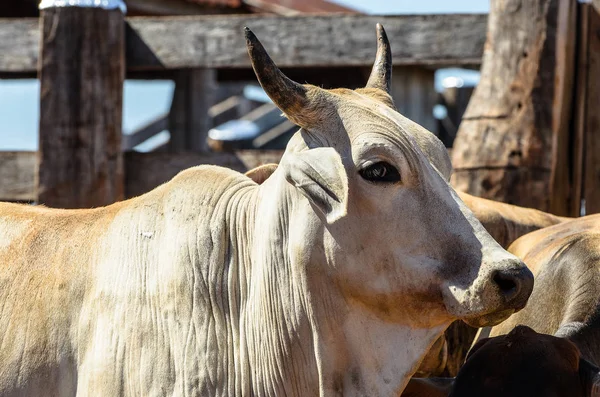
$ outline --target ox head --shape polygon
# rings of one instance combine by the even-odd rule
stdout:
[[[263,89],[290,120],[301,127],[291,140],[277,170],[269,179],[275,179],[274,189],[297,191],[298,200],[289,219],[294,231],[290,237],[290,245],[304,256],[298,259],[307,263],[314,259],[323,265],[309,271],[324,273],[350,304],[360,305],[388,321],[409,323],[416,327],[433,327],[460,318],[475,326],[496,324],[524,306],[532,290],[533,276],[521,261],[501,248],[490,236],[463,203],[448,183],[452,168],[446,149],[432,133],[396,112],[390,93],[392,68],[390,47],[384,29],[377,24],[378,47],[375,65],[365,88],[354,90],[342,89],[328,90],[293,82],[278,69],[254,34],[246,27],[246,40],[253,68]]]

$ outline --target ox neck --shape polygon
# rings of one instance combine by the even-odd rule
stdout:
[[[336,396],[390,396],[399,394],[418,367],[423,356],[442,333],[448,324],[432,329],[418,329],[408,325],[391,323],[381,319],[362,307],[354,307],[341,295],[324,274],[307,274],[306,269],[326,269],[325,260],[319,253],[318,241],[314,247],[316,252],[294,252],[294,247],[290,247],[290,236],[301,221],[296,215],[299,207],[308,205],[304,198],[281,178],[273,178],[269,183],[275,191],[287,191],[276,203],[267,194],[258,196],[256,220],[255,236],[250,267],[246,270],[248,290],[243,294],[245,310],[239,324],[243,342],[242,354],[245,365],[244,378],[250,380],[246,386],[248,395],[299,396],[307,395]]]
[[[399,395],[418,368],[424,355],[443,332],[447,325],[441,326],[431,329],[419,329],[404,325],[389,323],[360,308],[350,309],[341,329],[348,353],[349,358],[345,370],[343,380],[344,396],[392,396]]]

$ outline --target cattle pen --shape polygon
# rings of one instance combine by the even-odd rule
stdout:
[[[264,163],[279,161],[280,150],[248,150],[233,152],[211,152],[206,146],[206,118],[210,105],[210,85],[217,81],[253,79],[241,29],[247,25],[256,32],[284,72],[297,80],[322,85],[356,86],[366,77],[374,59],[375,23],[384,24],[393,47],[394,79],[392,93],[400,112],[433,130],[433,117],[417,114],[433,106],[433,77],[436,69],[453,66],[482,69],[482,78],[466,113],[453,148],[456,186],[473,194],[550,211],[562,215],[600,212],[600,113],[596,110],[600,97],[600,18],[597,3],[562,0],[535,0],[529,5],[545,11],[528,32],[529,40],[519,41],[514,27],[523,21],[527,7],[517,0],[502,2],[492,0],[491,15],[473,14],[375,16],[371,15],[226,15],[167,17],[129,17],[119,10],[63,8],[42,9],[39,18],[0,19],[0,78],[39,78],[41,86],[38,152],[0,152],[0,200],[38,202],[51,207],[79,208],[104,205],[148,191],[188,167],[200,164],[218,164],[242,171]],[[124,79],[168,79],[177,82],[170,114],[124,138],[121,129]],[[167,127],[172,139],[165,151],[141,153],[130,150],[134,144]],[[544,117],[520,117],[531,108],[534,113],[545,107]],[[512,40],[518,44],[494,52],[503,40]],[[423,91],[423,85],[430,85],[430,92]],[[490,123],[506,121],[505,126]]]

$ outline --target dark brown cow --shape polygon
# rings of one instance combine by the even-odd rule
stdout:
[[[509,334],[480,340],[470,351],[466,361],[456,378],[444,378],[412,379],[401,397],[506,397],[600,397],[600,369],[582,357],[576,345],[568,339],[539,333],[526,326],[517,326]]]
[[[581,356],[580,352],[574,343],[565,338],[537,333],[527,326],[518,326],[508,334],[493,338],[482,339],[473,348],[455,380],[450,397],[500,396],[525,397],[535,396],[544,397],[575,397],[600,396],[600,389],[597,383],[600,379],[599,369]]]

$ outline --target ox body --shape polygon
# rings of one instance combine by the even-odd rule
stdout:
[[[505,335],[483,339],[474,345],[453,383],[449,397],[502,397],[506,396],[519,397],[600,397],[600,375],[598,367],[583,358],[575,344],[568,339],[535,332],[529,327],[520,325]],[[433,390],[440,390],[440,379],[436,382],[430,381]],[[425,397],[431,393],[419,394]]]
[[[524,306],[532,288],[532,276],[521,261],[501,248],[489,235],[448,184],[451,168],[446,149],[431,133],[395,112],[389,93],[391,56],[383,28],[378,27],[379,43],[376,63],[366,89],[328,91],[290,81],[276,68],[252,32],[246,32],[250,56],[261,85],[290,120],[302,127],[290,142],[277,170],[259,185],[243,174],[211,165],[186,170],[167,183],[142,196],[102,208],[86,210],[61,210],[1,203],[0,207],[0,395],[7,396],[285,396],[390,396],[399,394],[429,347],[452,321],[459,318],[477,326],[494,325]]]
[[[573,220],[528,234],[518,239],[508,249],[525,260],[535,276],[536,283],[529,302],[526,308],[492,329],[489,335],[494,336],[508,333],[517,325],[524,324],[541,333],[567,337],[575,343],[584,357],[596,365],[600,365],[600,215],[595,214]]]

